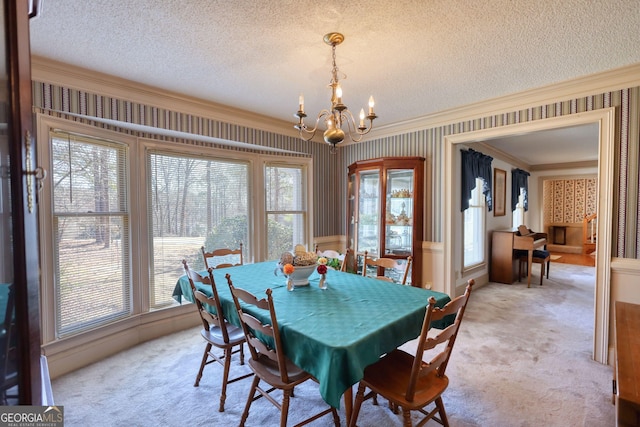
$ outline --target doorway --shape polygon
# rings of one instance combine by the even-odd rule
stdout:
[[[460,197],[458,144],[468,144],[494,138],[530,133],[545,130],[596,123],[599,130],[598,161],[598,216],[600,225],[597,231],[596,262],[595,317],[593,351],[593,359],[605,365],[608,361],[608,342],[610,318],[609,310],[610,292],[610,270],[611,256],[613,189],[614,127],[615,108],[611,108],[495,128],[447,136],[444,140],[444,162],[445,188],[452,190],[444,192],[444,249],[445,267],[444,276],[447,289],[444,290],[451,295],[458,295],[457,291],[465,285],[459,271],[454,270],[460,255],[455,253],[453,242],[461,239],[460,233],[453,225],[453,220]]]

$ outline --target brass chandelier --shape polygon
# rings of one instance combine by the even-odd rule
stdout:
[[[333,32],[325,35],[323,41],[332,47],[332,63],[331,80],[329,86],[332,92],[331,101],[331,108],[321,110],[317,117],[314,128],[308,128],[303,120],[307,115],[304,110],[304,98],[302,93],[299,98],[299,110],[293,115],[298,118],[298,122],[294,127],[299,130],[300,136],[305,141],[311,140],[315,135],[321,120],[327,125],[323,135],[325,142],[331,145],[331,153],[335,153],[337,144],[343,142],[347,132],[352,141],[357,142],[361,140],[364,135],[370,132],[373,126],[373,120],[377,117],[374,111],[374,100],[372,95],[369,99],[368,115],[361,109],[359,117],[359,123],[357,127],[354,116],[342,102],[342,89],[339,82],[338,73],[338,68],[336,64],[336,46],[344,42],[344,36],[340,33]],[[369,120],[365,127],[365,119]]]

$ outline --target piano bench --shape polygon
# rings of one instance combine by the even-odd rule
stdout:
[[[541,264],[540,283],[541,287],[543,283],[543,278],[545,274],[545,265],[546,267],[546,275],[547,279],[549,278],[550,260],[550,255],[549,251],[543,250],[533,250],[532,264],[537,263]],[[528,255],[527,251],[518,251],[517,256],[519,261],[519,265],[518,280],[520,282],[523,276],[522,271],[522,267],[524,263],[525,266],[525,275],[529,273],[526,270],[528,263]]]

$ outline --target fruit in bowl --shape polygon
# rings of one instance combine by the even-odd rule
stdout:
[[[309,285],[309,277],[315,270],[318,257],[315,252],[307,252],[303,245],[297,245],[295,248],[294,253],[289,252],[285,252],[281,255],[277,270],[281,272],[292,280],[294,286],[305,286]]]

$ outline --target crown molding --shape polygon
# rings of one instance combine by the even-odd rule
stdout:
[[[571,162],[551,164],[531,165],[531,172],[536,172],[552,170],[563,169],[581,169],[592,168],[596,169],[598,166],[598,160],[592,160],[588,161]]]
[[[31,68],[32,80],[88,92],[109,96],[120,99],[193,115],[232,124],[266,131],[293,137],[300,137],[290,122],[275,119],[248,111],[184,95],[125,79],[33,55],[31,59]]]
[[[562,169],[597,168],[598,164],[597,160],[571,162],[546,164],[531,165],[510,154],[496,148],[484,142],[477,142],[472,144],[465,144],[473,148],[480,147],[479,151],[483,153],[511,164],[516,167],[533,172],[538,171],[544,171]]]
[[[112,96],[116,98],[182,112],[228,123],[298,138],[299,134],[289,122],[275,119],[249,111],[184,95],[136,82],[34,55],[31,59],[33,80],[89,92]],[[640,86],[640,63],[529,90],[474,103],[403,121],[374,128],[362,142],[438,127],[486,116],[521,110],[538,106],[631,87]],[[312,141],[324,144],[321,137],[316,136]],[[345,141],[344,145],[354,144],[350,141]]]
[[[368,141],[412,132],[424,129],[434,128],[492,115],[512,112],[547,104],[565,101],[591,95],[640,86],[640,63],[634,64],[566,81],[466,105],[446,110],[440,112],[374,128],[366,139]]]

